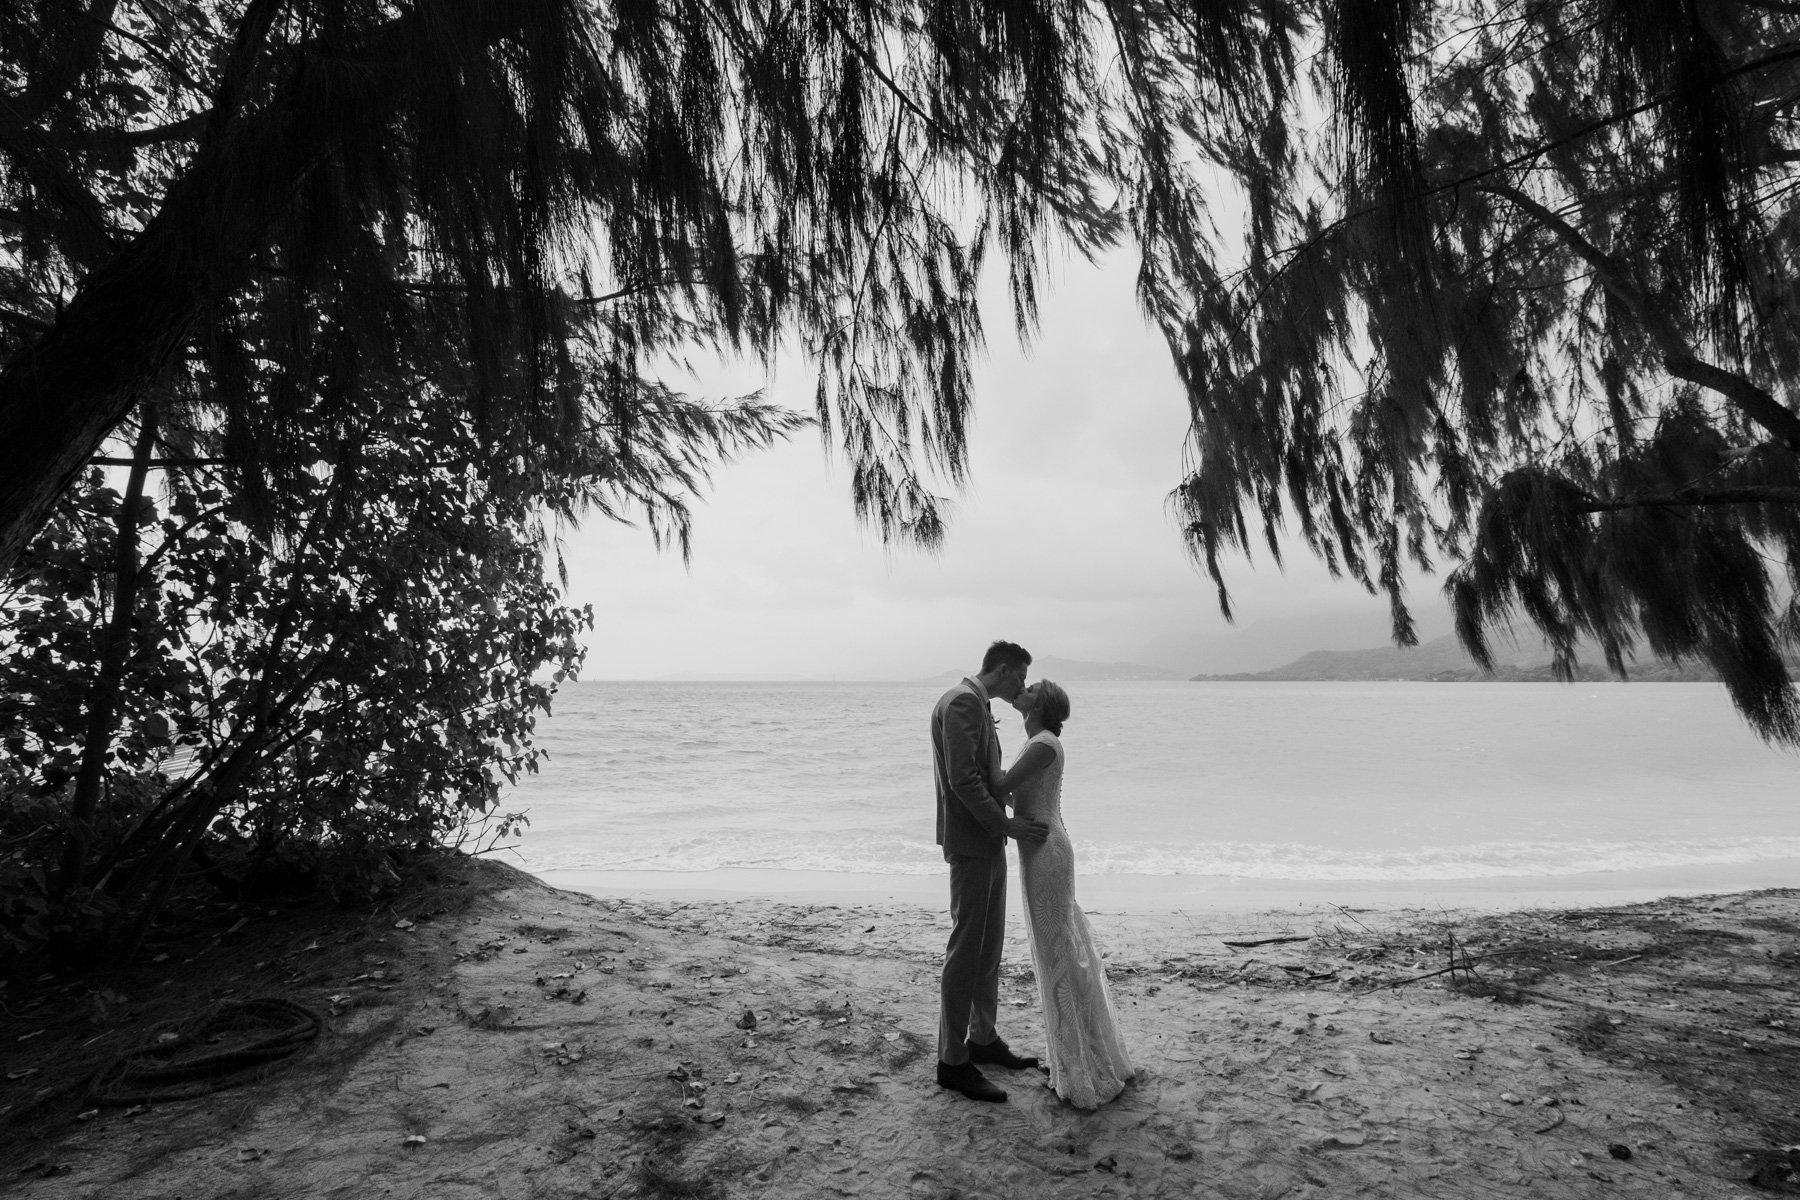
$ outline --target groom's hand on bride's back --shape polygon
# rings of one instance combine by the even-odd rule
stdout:
[[[1015,817],[1008,817],[1006,821],[1006,835],[1018,841],[1036,843],[1041,843],[1046,839],[1048,831],[1047,826],[1042,822],[1034,819]]]

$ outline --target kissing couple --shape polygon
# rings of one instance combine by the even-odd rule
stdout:
[[[1116,1097],[1135,1073],[1116,1028],[1102,961],[1088,921],[1074,897],[1074,854],[1060,813],[1065,754],[1060,735],[1071,710],[1067,693],[1048,679],[1025,686],[1031,655],[1018,644],[996,640],[985,653],[979,674],[963,680],[939,698],[931,717],[937,812],[937,841],[950,868],[950,933],[941,978],[937,1084],[979,1101],[1004,1102],[1008,1094],[979,1070],[979,1063],[1015,1070],[1040,1066],[1038,1058],[1013,1052],[996,1030],[1001,959],[1005,935],[1008,837],[1018,842],[1025,917],[1045,1025],[1048,1084],[1065,1102],[1092,1109]],[[988,706],[994,698],[1010,703],[1023,717],[1027,740],[1010,766],[1003,769],[998,728]]]

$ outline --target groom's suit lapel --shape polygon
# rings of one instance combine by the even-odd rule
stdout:
[[[983,720],[979,743],[977,749],[986,755],[990,762],[996,762],[1001,754],[996,724],[991,709],[990,698],[973,679],[967,678],[963,681],[970,691],[980,702]]]

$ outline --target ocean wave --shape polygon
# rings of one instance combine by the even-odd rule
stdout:
[[[1201,843],[1189,845],[1077,842],[1075,850],[1080,875],[1132,874],[1338,881],[1441,880],[1547,876],[1636,869],[1751,863],[1800,856],[1800,837],[1726,838],[1680,841],[1500,842],[1355,850],[1297,843]],[[936,874],[944,869],[941,850],[928,842],[892,838],[806,840],[790,836],[733,838],[688,837],[675,842],[595,845],[532,845],[529,836],[520,848],[531,869],[698,871],[745,868],[902,875]]]

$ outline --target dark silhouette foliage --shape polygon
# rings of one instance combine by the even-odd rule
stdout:
[[[1641,646],[1661,658],[1710,662],[1746,718],[1764,737],[1800,742],[1800,709],[1779,653],[1800,628],[1793,603],[1800,570],[1800,427],[1796,404],[1796,104],[1800,102],[1800,27],[1787,5],[1677,1],[1528,5],[1470,2],[1322,6],[1337,62],[1314,70],[1296,105],[1245,131],[1246,152],[1222,163],[1249,205],[1245,263],[1188,304],[1174,287],[1157,310],[1193,402],[1192,473],[1172,499],[1229,615],[1221,555],[1262,541],[1277,556],[1290,523],[1327,566],[1389,596],[1397,642],[1414,640],[1404,588],[1407,569],[1452,564],[1448,586],[1462,640],[1485,663],[1489,639],[1521,619],[1544,635],[1565,675],[1588,644],[1622,675]],[[1310,103],[1348,113],[1350,136],[1295,137],[1294,122]]]
[[[1281,6],[1259,2],[955,5],[826,0],[446,0],[407,6],[352,0],[202,0],[180,5],[31,0],[0,13],[0,229],[0,570],[11,563],[55,496],[148,389],[176,376],[235,424],[228,454],[247,475],[279,458],[288,395],[315,385],[348,406],[364,372],[424,338],[454,348],[442,391],[480,420],[498,404],[517,406],[544,444],[563,437],[562,381],[580,340],[621,380],[669,355],[721,348],[764,356],[792,343],[819,364],[816,419],[848,459],[855,508],[886,536],[935,542],[942,522],[924,469],[962,477],[972,358],[983,342],[976,287],[990,255],[1002,256],[1022,329],[1034,313],[1040,254],[1058,243],[1089,253],[1133,229],[1155,256],[1204,265],[1205,237],[1190,148],[1201,134],[1257,116],[1286,87],[1296,32]],[[252,327],[280,380],[265,422],[252,421],[240,337]],[[617,397],[617,419],[631,420],[630,389]]]

